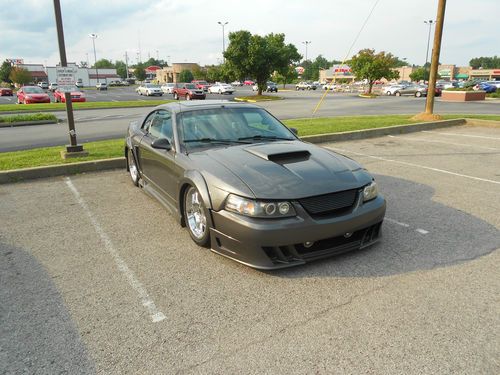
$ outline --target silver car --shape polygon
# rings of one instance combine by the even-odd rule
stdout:
[[[139,86],[136,90],[139,95],[153,96],[154,95],[162,96],[163,92],[159,85],[148,83],[144,83],[143,85]]]
[[[174,83],[166,83],[160,87],[163,93],[168,94],[173,94],[173,89],[175,88],[176,84]]]

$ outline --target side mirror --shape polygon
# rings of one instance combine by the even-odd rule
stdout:
[[[151,144],[152,147],[156,149],[162,149],[168,151],[172,149],[172,147],[168,139],[164,138],[157,138],[159,139],[155,139]]]
[[[292,127],[290,128],[289,128],[292,132],[293,133],[298,136],[298,129],[293,127]]]

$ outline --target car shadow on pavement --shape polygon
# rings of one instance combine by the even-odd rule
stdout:
[[[21,249],[10,246],[0,241],[0,374],[35,374],[95,374],[95,367],[80,339],[79,333],[66,308],[57,288],[44,268],[33,256]]]
[[[368,248],[317,261],[301,266],[268,273],[273,276],[290,278],[313,277],[362,277],[385,276],[449,266],[472,260],[490,253],[500,248],[500,232],[492,225],[467,213],[432,200],[434,189],[426,185],[382,175],[377,175],[376,179],[387,202],[386,218],[382,227],[382,237],[378,243]]]

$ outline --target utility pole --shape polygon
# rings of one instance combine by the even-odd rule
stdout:
[[[97,62],[96,57],[95,40],[97,38],[97,34],[93,33],[89,34],[89,36],[92,40],[93,44],[94,57],[95,61],[95,67],[96,73],[97,83],[99,83],[99,77],[98,70],[96,62]]]
[[[226,24],[227,26],[228,22],[226,21],[227,22],[222,22],[218,21],[218,24],[222,26],[222,35],[223,53],[223,63],[225,63],[225,56],[224,58],[225,50],[225,33],[224,29]]]
[[[71,93],[66,91],[64,94],[65,96],[66,109],[69,131],[70,145],[66,145],[66,152],[62,151],[61,155],[63,158],[88,155],[88,152],[84,151],[83,146],[77,143],[76,132],[75,127],[71,97]],[[67,67],[67,60],[66,56],[64,36],[60,3],[60,0],[53,0],[57,33],[61,67]]]
[[[306,49],[305,50],[305,61],[308,61],[308,45],[312,42],[310,41],[304,41],[301,43],[305,44]]]

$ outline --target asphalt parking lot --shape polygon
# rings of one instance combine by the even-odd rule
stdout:
[[[160,205],[131,184],[125,171],[113,171],[5,185],[0,185],[0,373],[127,373],[150,374],[164,373],[377,374],[498,374],[500,370],[500,317],[498,264],[500,260],[500,128],[463,126],[434,131],[322,145],[358,160],[374,174],[389,204],[381,242],[370,248],[279,272],[258,272],[193,245],[189,236]]]

